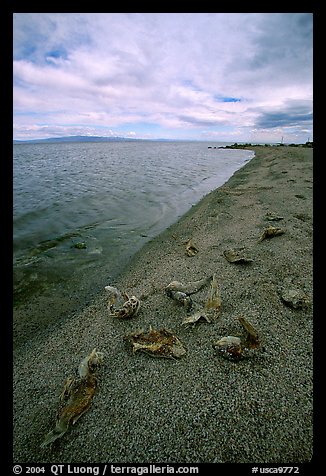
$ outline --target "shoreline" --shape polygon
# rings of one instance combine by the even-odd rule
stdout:
[[[312,149],[252,147],[256,156],[238,170],[225,184],[205,196],[174,224],[139,250],[113,284],[121,290],[142,298],[139,314],[128,321],[108,316],[105,290],[91,304],[68,320],[29,341],[14,352],[14,462],[92,463],[109,461],[113,463],[198,463],[202,462],[293,463],[309,462],[312,455]],[[99,386],[90,408],[63,437],[45,449],[38,448],[47,432],[53,427],[63,382],[94,347],[104,353],[104,363],[99,372]],[[220,287],[222,303],[221,316],[216,322],[184,326],[185,310],[163,293],[165,286],[172,281],[191,282],[209,276],[215,273]],[[145,354],[128,352],[122,337],[142,328],[147,331],[151,325],[155,329],[165,327],[178,336],[187,348],[187,354],[179,360],[154,359]],[[242,335],[237,319],[240,315],[248,319],[261,337],[263,347],[239,362],[228,361],[213,351],[213,342],[227,335]],[[246,265],[230,264],[222,254],[225,249],[245,247],[253,263]],[[301,289],[310,305],[293,309],[280,298],[287,289]],[[270,224],[284,228],[284,235],[258,242],[263,229]],[[185,242],[192,238],[199,252],[190,258],[185,252]],[[195,301],[204,302],[208,291],[205,287],[193,296]],[[284,218],[275,224],[266,220],[268,212]]]
[[[115,280],[128,264],[133,255],[152,239],[178,220],[189,208],[214,188],[228,180],[234,169],[239,168],[254,155],[248,151],[225,151],[222,156],[204,152],[202,166],[199,167],[196,159],[199,174],[203,174],[202,180],[194,179],[197,184],[195,188],[185,188],[185,180],[181,181],[179,196],[174,188],[168,193],[169,184],[165,185],[162,177],[162,190],[158,196],[156,206],[147,206],[141,199],[137,207],[130,204],[130,208],[139,210],[139,222],[131,213],[128,225],[128,211],[122,208],[122,223],[127,220],[125,225],[108,228],[107,221],[101,222],[91,231],[87,232],[87,227],[74,229],[72,223],[70,229],[56,236],[47,236],[48,240],[42,241],[21,253],[21,258],[14,259],[13,278],[14,293],[13,314],[13,341],[15,349],[49,326],[55,327],[58,322],[68,319],[72,315],[81,311],[95,299],[101,291],[106,280]],[[74,250],[71,244],[76,238],[85,242],[86,250]],[[211,177],[206,177],[207,160],[213,168],[217,157],[216,168]],[[194,151],[194,158],[201,152],[204,144],[200,143]],[[161,152],[166,159],[168,147]],[[174,180],[176,184],[180,179],[177,172]],[[148,197],[148,203],[154,203],[153,198]],[[106,215],[112,216],[109,210]],[[155,217],[152,213],[156,209]]]

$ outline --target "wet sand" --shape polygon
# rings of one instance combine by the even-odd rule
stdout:
[[[105,283],[94,302],[68,320],[50,328],[17,348],[14,353],[14,389],[13,400],[14,462],[89,463],[303,463],[312,459],[313,427],[312,383],[313,377],[312,264],[312,149],[288,147],[254,147],[255,157],[232,176],[226,184],[206,196],[175,224],[145,246],[114,283]],[[95,347],[104,354],[104,362],[98,373],[98,388],[90,408],[63,437],[44,449],[39,447],[48,432],[54,425],[64,380],[75,371],[81,360]],[[222,305],[220,317],[211,323],[203,322],[188,326],[182,324],[186,309],[166,296],[164,289],[171,281],[191,282],[214,274],[220,286]],[[184,344],[188,353],[179,359],[154,358],[144,353],[131,353],[122,337],[140,329],[169,328]],[[242,315],[257,329],[262,345],[238,361],[231,361],[214,351],[213,343],[224,336],[243,336],[243,331],[237,318]],[[103,287],[109,284],[141,298],[141,307],[137,316],[129,320],[122,320],[109,316],[107,307],[108,297]],[[248,264],[229,263],[223,254],[224,249],[244,247],[252,262]],[[305,296],[304,305],[294,308],[283,299],[296,290]],[[283,228],[284,234],[260,241],[263,230],[270,225]],[[193,295],[193,300],[200,305],[206,303],[208,285]],[[185,244],[191,237],[199,252],[190,258],[185,252]],[[284,219],[271,222],[272,213]]]

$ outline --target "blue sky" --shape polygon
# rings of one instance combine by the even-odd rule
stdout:
[[[313,139],[312,122],[312,19],[311,13],[17,13],[13,17],[13,97],[14,139],[23,140],[76,135],[120,136],[149,139],[158,138],[242,142],[281,142],[305,142]]]

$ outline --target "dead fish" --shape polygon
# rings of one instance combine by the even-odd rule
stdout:
[[[267,212],[265,216],[265,219],[269,221],[278,221],[283,220],[284,217],[276,215],[274,212]]]
[[[190,257],[195,256],[198,252],[199,251],[198,249],[194,244],[192,239],[191,239],[187,241],[186,246],[186,254]]]
[[[310,302],[308,297],[302,290],[293,288],[294,289],[286,289],[282,291],[281,298],[284,303],[288,306],[294,309],[304,309],[308,307]]]
[[[182,342],[168,330],[164,328],[158,330],[152,329],[150,326],[150,329],[147,333],[142,330],[124,337],[125,341],[132,345],[132,350],[134,353],[138,351],[147,353],[152,357],[175,358],[180,358],[186,354],[186,350]]]
[[[114,316],[123,319],[127,319],[133,317],[138,313],[140,306],[140,300],[134,296],[129,297],[127,293],[121,293],[117,288],[110,286],[106,286],[105,290],[109,292],[110,296],[108,306],[110,312],[110,316]]]
[[[166,292],[173,291],[179,291],[184,293],[188,295],[194,294],[197,292],[209,282],[211,278],[211,276],[196,281],[186,283],[182,283],[178,281],[172,281],[165,289]]]
[[[245,252],[244,248],[239,248],[237,249],[229,249],[224,251],[223,254],[228,261],[232,263],[251,263],[253,260],[245,256]]]
[[[259,242],[264,241],[262,240],[267,239],[284,234],[285,232],[285,230],[280,228],[274,227],[271,225],[266,228],[265,228],[261,237],[259,240]]]
[[[196,324],[194,323],[201,321],[199,320],[205,321],[209,323],[211,323],[211,321],[204,308],[203,308],[199,310],[198,310],[190,315],[187,316],[183,319],[182,324]]]
[[[168,297],[172,298],[172,299],[181,304],[188,309],[191,309],[192,305],[192,300],[190,296],[183,292],[179,291],[167,290],[166,292]]]
[[[256,330],[248,320],[241,315],[238,319],[246,333],[245,338],[230,336],[224,337],[214,343],[213,344],[213,348],[219,353],[230,360],[237,361],[244,357],[246,355],[250,355],[250,350],[260,347],[260,340],[258,334]]]
[[[88,410],[90,406],[97,387],[97,379],[94,373],[96,369],[103,361],[103,353],[97,351],[94,349],[86,358],[82,360],[79,366],[77,378],[69,377],[65,380],[64,388],[60,396],[60,407],[57,413],[57,421],[54,429],[47,434],[41,446],[43,448],[64,435],[68,429],[71,423],[73,424]]]
[[[224,357],[230,360],[237,361],[241,359],[242,357],[243,348],[241,343],[241,339],[239,337],[231,336],[226,336],[217,341],[213,344],[213,348]]]
[[[219,316],[221,308],[221,298],[220,291],[215,273],[213,275],[210,289],[208,293],[208,298],[206,303],[205,306],[206,311],[211,312],[217,317]]]
[[[126,293],[126,298],[128,299],[124,302],[123,306],[119,309],[114,309],[112,306],[110,309],[110,315],[113,316],[123,319],[128,319],[137,315],[138,312],[140,307],[140,301],[134,296],[129,297]]]
[[[210,289],[209,288],[206,304],[201,308],[196,310],[195,312],[183,319],[182,324],[193,324],[201,320],[205,320],[209,323],[216,319],[220,316],[221,306],[221,301],[220,290],[216,278],[215,273],[212,277]]]
[[[257,331],[256,330],[243,316],[239,316],[238,319],[240,323],[243,327],[246,332],[246,337],[244,343],[244,347],[245,347],[249,349],[254,349],[259,347],[260,346],[260,342]]]
[[[101,365],[103,361],[104,355],[102,352],[97,352],[95,347],[92,352],[82,360],[79,366],[78,371],[79,377],[82,378],[87,377],[90,373],[94,373],[97,367]]]
[[[109,285],[104,288],[106,290],[109,295],[108,309],[109,309],[114,305],[118,306],[122,306],[126,300],[125,296],[123,296],[121,292],[115,287]]]
[[[207,277],[200,280],[192,282],[186,283],[184,284],[178,281],[172,281],[165,289],[167,296],[171,298],[180,303],[189,310],[193,308],[193,302],[190,295],[194,294],[200,290],[204,286],[209,282],[210,278],[211,277]]]

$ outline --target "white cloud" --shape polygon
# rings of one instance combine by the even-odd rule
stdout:
[[[14,104],[15,122],[21,129],[14,129],[17,139],[25,124],[27,129],[34,123],[56,127],[73,128],[76,124],[99,131],[105,128],[129,127],[135,131],[141,128],[131,126],[142,124],[142,133],[147,135],[146,124],[156,124],[157,128],[173,136],[177,128],[181,137],[198,130],[198,137],[202,137],[206,124],[213,135],[226,126],[232,138],[232,128],[254,128],[263,108],[280,113],[283,105],[290,99],[312,101],[312,69],[311,14],[207,14],[175,13],[153,14],[149,13],[127,14],[15,14],[14,25]],[[236,102],[229,101],[223,102],[223,98],[241,99]]]

